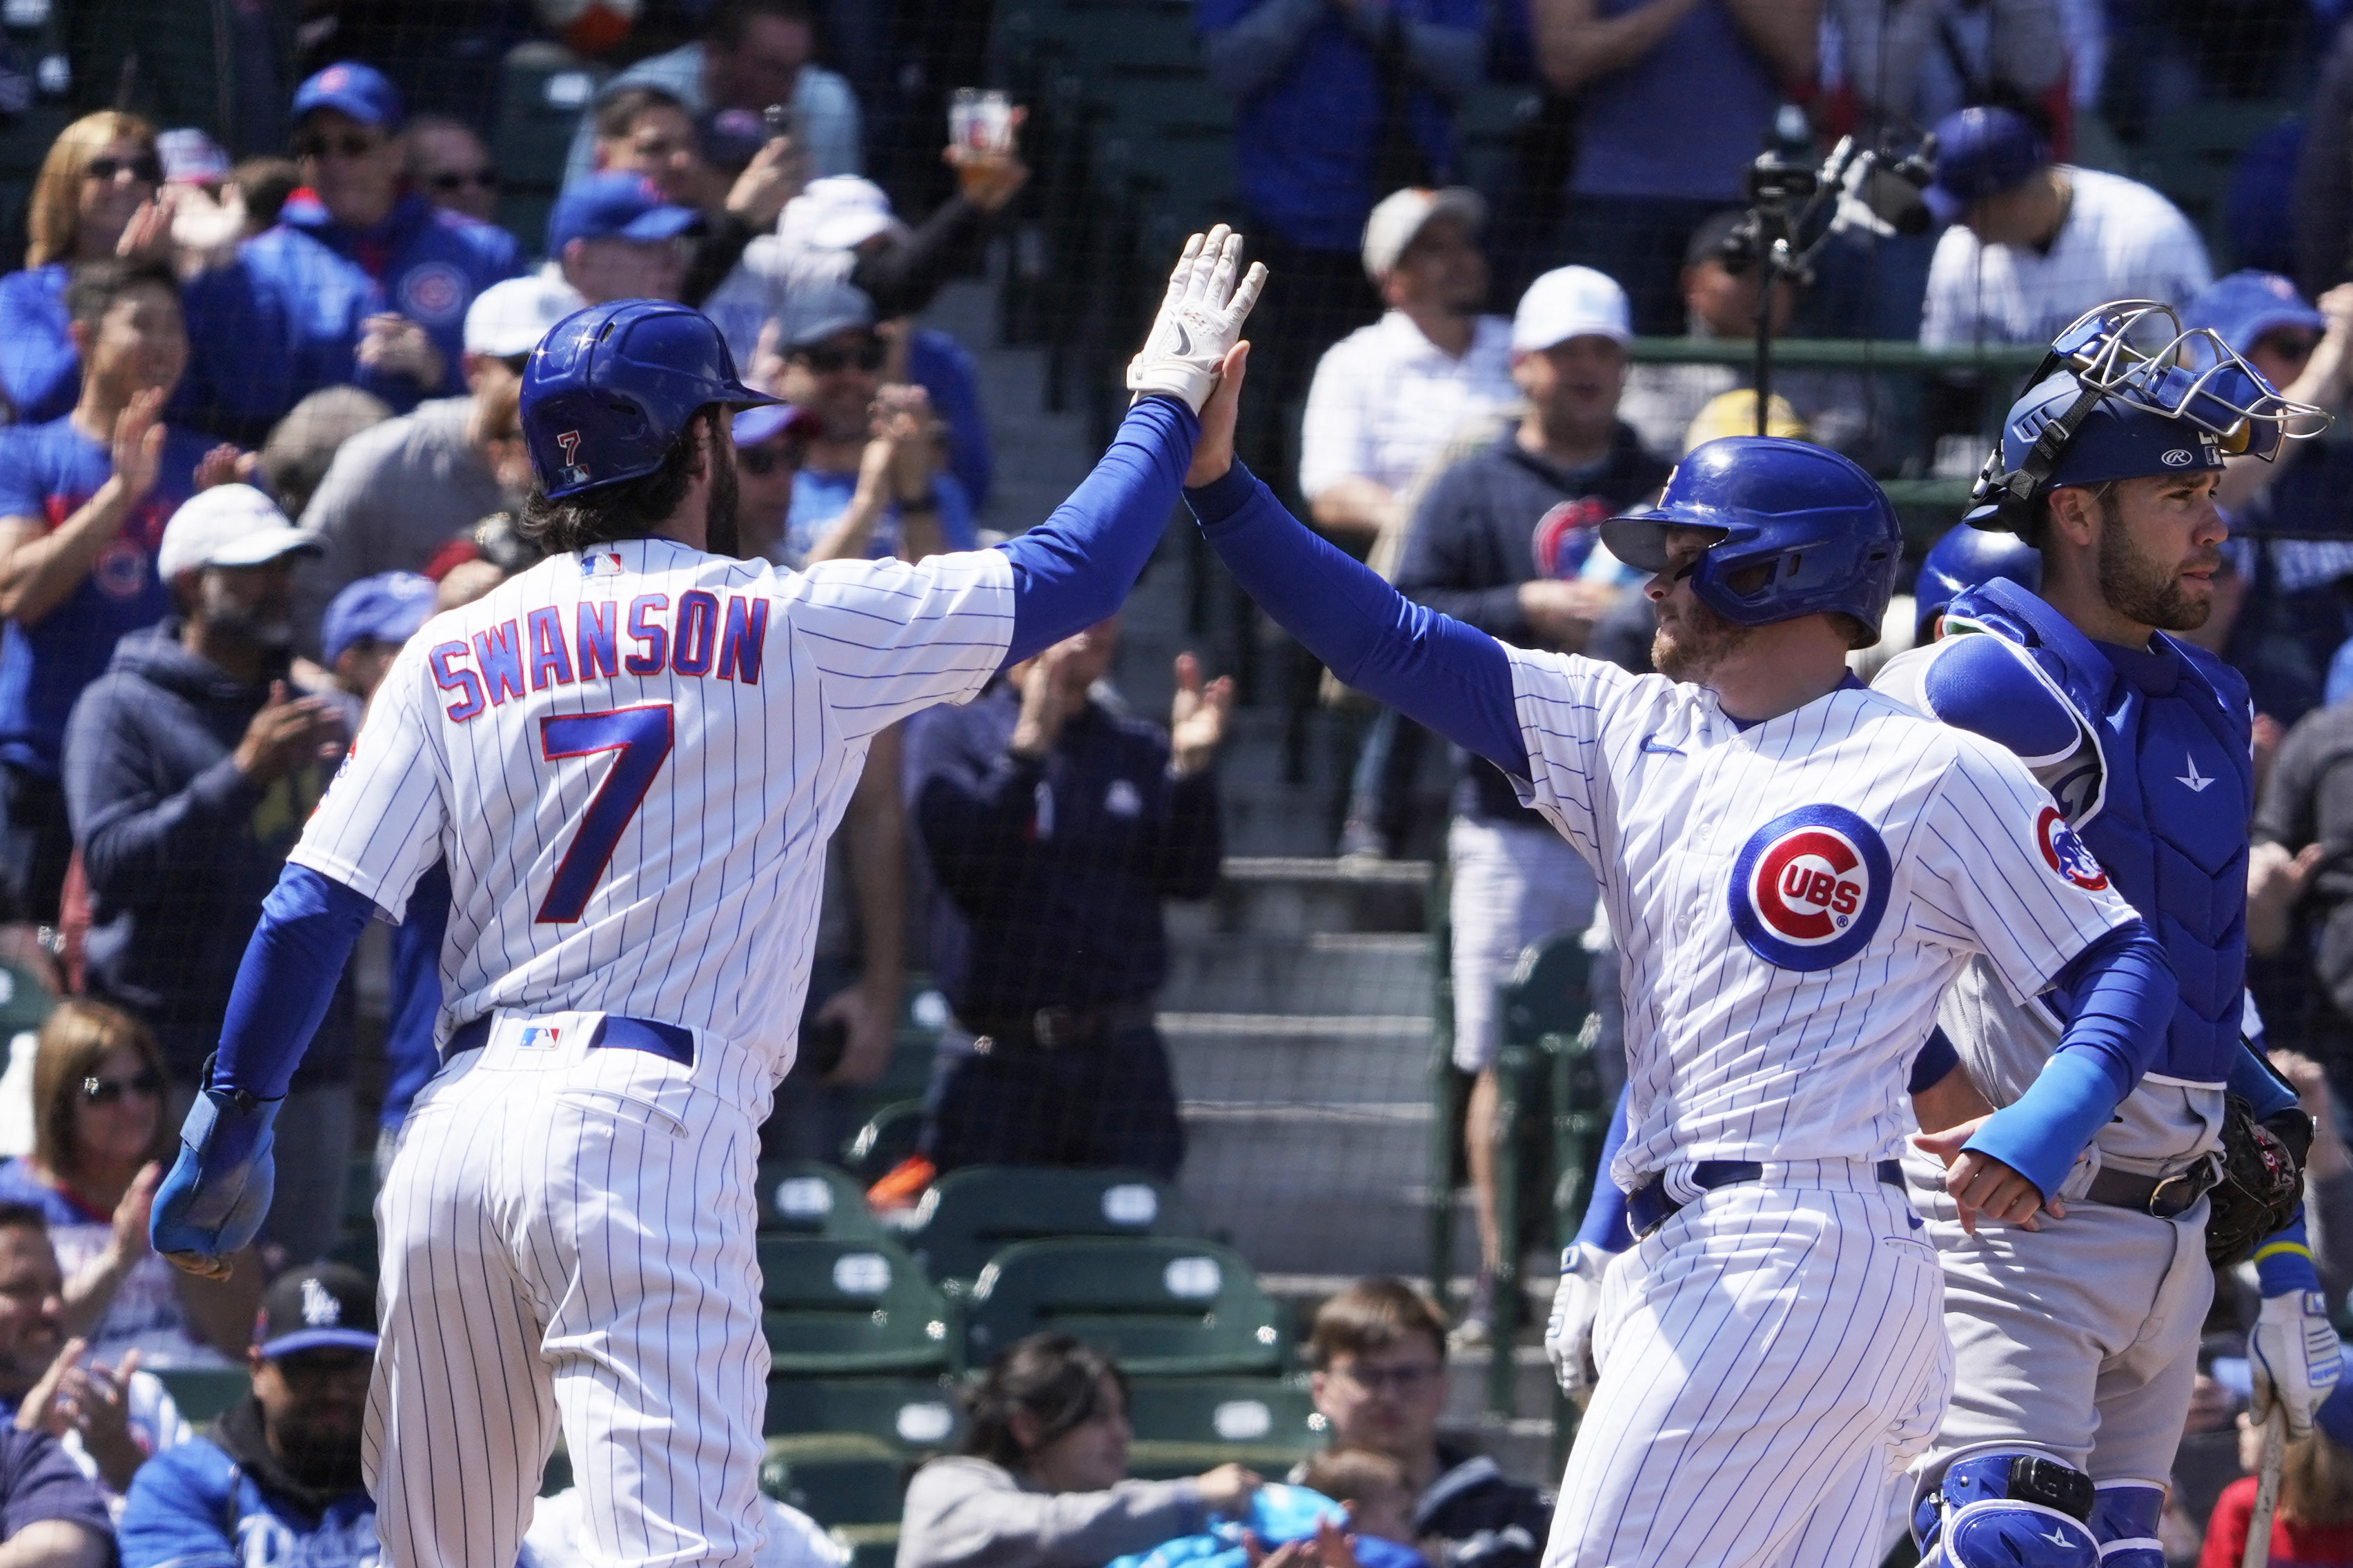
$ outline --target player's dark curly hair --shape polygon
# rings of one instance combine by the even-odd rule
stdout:
[[[1124,1403],[1129,1387],[1124,1375],[1111,1357],[1067,1334],[1040,1333],[1029,1336],[997,1352],[986,1370],[966,1383],[960,1394],[969,1423],[962,1451],[1015,1472],[1021,1469],[1033,1451],[1104,1413],[1105,1384],[1115,1386]],[[1029,1449],[1020,1445],[1012,1429],[1015,1411],[1026,1411],[1038,1425],[1039,1435]]]
[[[718,451],[719,421],[727,412],[713,405],[699,410],[681,426],[655,471],[638,478],[601,486],[562,499],[549,499],[536,483],[514,524],[514,532],[546,554],[567,553],[597,544],[649,536],[677,511],[697,472],[698,431],[710,429],[712,451]]]

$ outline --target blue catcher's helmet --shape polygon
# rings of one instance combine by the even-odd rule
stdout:
[[[1964,524],[1956,524],[1936,542],[1922,563],[1915,584],[1915,598],[1917,611],[1915,646],[1926,643],[1936,622],[1954,599],[1968,590],[1995,579],[2004,579],[2038,592],[2042,561],[2039,552],[2016,536],[1992,533]]]
[[[551,500],[644,476],[657,470],[676,437],[700,409],[714,405],[745,408],[781,401],[742,384],[725,342],[709,317],[679,303],[627,299],[593,306],[569,315],[551,328],[530,357],[521,387],[521,422],[535,477]]]
[[[2001,442],[1983,465],[1964,521],[1979,528],[2025,533],[2031,526],[2034,502],[2052,489],[2179,472],[2220,470],[2225,458],[2245,454],[2272,459],[2284,440],[2317,435],[2330,421],[2321,410],[2284,399],[2211,329],[2183,330],[2170,306],[2127,300],[2097,308],[2059,334],[2029,386],[2005,416]]]
[[[1873,644],[1894,586],[1904,539],[1890,500],[1864,470],[1842,456],[1807,443],[1779,437],[1730,437],[1704,443],[1688,454],[1672,475],[1655,509],[1603,522],[1602,541],[1618,559],[1640,570],[1659,573],[1668,564],[1664,531],[1672,525],[1719,530],[1724,536],[1702,553],[1689,574],[1699,600],[1735,624],[1754,626],[1825,612],[1846,612],[1869,630],[1857,647]],[[1767,569],[1760,585],[1736,591],[1731,579],[1759,565]]]

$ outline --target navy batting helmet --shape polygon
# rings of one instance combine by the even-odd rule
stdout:
[[[2226,457],[2247,454],[2271,459],[2284,440],[2317,435],[2330,421],[2321,410],[2284,399],[2211,329],[2183,330],[2170,306],[2127,300],[2087,312],[2056,339],[2025,393],[2006,415],[2000,445],[1987,458],[1963,521],[1979,528],[2026,533],[2031,526],[2034,501],[2052,489],[2171,473],[2220,470]]]
[[[1930,549],[1920,568],[1915,585],[1916,622],[1915,646],[1927,642],[1937,619],[1958,595],[1995,579],[2006,579],[2034,592],[2039,589],[2041,560],[2040,553],[2016,536],[1994,533],[1957,523]]]
[[[535,477],[550,499],[645,476],[659,468],[674,439],[699,410],[713,405],[740,408],[780,402],[741,383],[724,339],[707,316],[678,303],[648,300],[626,300],[593,306],[567,316],[550,329],[528,362],[521,387],[521,422]]]
[[[1668,565],[1664,531],[1673,525],[1718,530],[1723,536],[1701,554],[1690,574],[1697,598],[1731,622],[1755,626],[1828,611],[1852,616],[1869,632],[1857,647],[1873,644],[1894,586],[1904,541],[1894,510],[1879,486],[1854,462],[1822,447],[1778,437],[1733,437],[1707,442],[1691,451],[1674,471],[1656,509],[1603,522],[1602,541],[1620,560],[1642,571],[1661,572]],[[1733,578],[1759,566],[1767,568],[1761,584],[1743,591],[1734,588]]]

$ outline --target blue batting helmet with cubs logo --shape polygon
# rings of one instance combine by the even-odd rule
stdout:
[[[713,405],[745,408],[781,401],[742,384],[723,337],[708,317],[681,304],[650,300],[626,300],[588,307],[555,323],[531,355],[521,387],[521,423],[535,477],[551,500],[644,476],[658,469],[676,437],[700,410]]]
[[[1856,647],[1876,643],[1882,618],[1894,593],[1904,542],[1900,524],[1888,498],[1863,469],[1840,454],[1796,439],[1731,436],[1694,447],[1671,475],[1658,506],[1649,511],[1612,519],[1601,524],[1602,542],[1620,560],[1640,570],[1659,573],[1668,565],[1666,530],[1679,525],[1716,531],[1722,537],[1703,552],[1688,572],[1699,601],[1736,625],[1754,626],[1829,611],[1849,614],[1868,632]],[[1761,581],[1736,588],[1733,579],[1761,566]]]

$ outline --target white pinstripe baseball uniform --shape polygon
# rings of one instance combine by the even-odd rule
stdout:
[[[1901,1148],[1906,1078],[1945,984],[1981,953],[2016,995],[2034,995],[2084,946],[2135,915],[2073,860],[2046,861],[2034,831],[2049,800],[2018,760],[1973,736],[1926,724],[1898,704],[1852,684],[1780,717],[1746,727],[1726,719],[1712,692],[1586,659],[1506,648],[1533,783],[1521,793],[1592,862],[1623,958],[1630,1129],[1610,1175],[1630,1191],[1655,1172],[1684,1206],[1609,1267],[1593,1338],[1601,1375],[1569,1460],[1546,1568],[1620,1564],[1824,1565],[1876,1563],[1890,1485],[1936,1428],[1950,1375],[1936,1265],[1903,1194],[1875,1170]],[[1698,1161],[1755,1162],[1763,1178],[1701,1192],[1689,1174]]]
[[[789,1059],[804,993],[825,843],[846,807],[872,734],[912,711],[975,694],[1004,659],[1012,628],[1013,570],[1001,552],[824,566],[799,576],[643,538],[555,557],[426,626],[400,656],[353,750],[291,858],[396,911],[435,859],[448,864],[453,900],[441,962],[444,1040],[457,1024],[494,1017],[482,1048],[458,1054],[417,1100],[377,1206],[384,1257],[383,1341],[366,1422],[366,1471],[392,1563],[512,1564],[559,1417],[602,1561],[748,1563],[760,1536],[756,1473],[765,1370],[752,1213],[756,1131]],[[658,1020],[689,1048],[589,1049],[633,1020]]]

